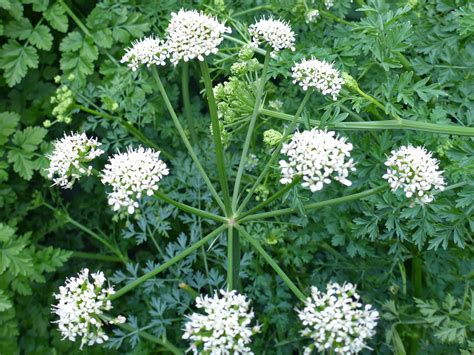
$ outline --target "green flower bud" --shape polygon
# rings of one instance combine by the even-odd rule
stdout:
[[[43,126],[46,128],[52,127],[51,126],[52,124],[50,120],[46,120],[43,122]]]
[[[70,124],[72,122],[72,118],[70,116],[66,116],[68,117],[65,117],[64,121],[66,124]]]
[[[239,53],[239,59],[243,60],[244,61],[252,59],[254,54],[254,50],[252,46],[248,44],[245,44],[241,49]]]
[[[278,145],[281,141],[283,137],[283,135],[279,132],[273,129],[271,129],[266,131],[265,131],[263,135],[263,140],[266,145],[270,146],[274,146]]]
[[[345,72],[342,73],[342,78],[344,81],[345,86],[351,90],[355,90],[359,88],[357,81],[349,74]]]
[[[55,83],[59,83],[61,80],[61,76],[58,75],[54,77],[54,81]]]

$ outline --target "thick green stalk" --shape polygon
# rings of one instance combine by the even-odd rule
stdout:
[[[337,198],[313,203],[305,204],[304,207],[305,211],[317,209],[328,206],[331,206],[346,202],[352,201],[364,198],[378,193],[383,191],[389,187],[385,184],[380,186],[361,192],[342,197]],[[239,223],[278,216],[290,214],[297,212],[299,208],[296,207],[292,208],[287,208],[273,211],[250,215],[237,220]]]
[[[219,216],[214,214],[185,204],[172,199],[167,195],[159,191],[154,192],[154,196],[188,213],[196,215],[204,218],[213,220],[218,222],[225,223],[227,222],[227,218]]]
[[[228,261],[227,270],[227,282],[228,290],[233,290],[239,288],[240,259],[240,243],[238,230],[234,229],[231,225],[228,228],[227,253],[228,251],[227,257]]]
[[[110,297],[111,301],[117,299],[135,288],[144,282],[162,272],[171,266],[184,258],[192,253],[212,239],[216,237],[226,229],[228,225],[222,225],[212,232],[197,242],[180,253],[156,268],[143,275],[127,285],[118,290],[115,294]]]
[[[281,149],[287,138],[293,131],[297,124],[300,116],[313,90],[309,89],[306,93],[291,122],[289,126],[284,134],[280,143],[274,150],[270,158],[266,164],[263,170],[247,194],[242,203],[238,208],[237,213],[240,213],[245,207],[250,200],[260,183],[266,175],[270,168],[272,163],[273,163],[280,153]]]
[[[117,116],[113,116],[96,110],[91,109],[82,105],[75,105],[75,107],[82,111],[89,113],[98,117],[105,118],[113,122],[117,122],[127,130],[131,134],[136,138],[149,147],[150,147],[161,152],[162,155],[169,159],[173,158],[171,154],[158,146],[153,142],[147,138],[144,134],[129,122]]]
[[[458,125],[436,124],[437,123],[422,122],[403,119],[399,121],[395,120],[379,121],[351,122],[328,123],[327,128],[338,130],[361,130],[365,131],[370,130],[384,130],[391,129],[398,130],[405,129],[419,131],[442,134],[450,134],[464,136],[474,136],[474,127],[466,127]],[[266,109],[260,109],[260,114],[287,121],[291,121],[294,119],[294,115]],[[311,124],[315,126],[319,125],[320,122],[316,120],[311,120]],[[303,120],[298,119],[298,123],[303,123]]]
[[[260,253],[265,260],[274,270],[295,295],[303,302],[306,302],[306,297],[291,280],[286,274],[278,265],[273,259],[263,248],[259,242],[248,234],[243,227],[237,225],[237,228],[248,242]]]
[[[279,198],[284,195],[290,190],[297,184],[301,181],[301,177],[296,177],[290,184],[286,185],[270,197],[253,208],[240,215],[239,218],[243,218],[256,212],[257,212],[263,208]]]
[[[197,144],[196,125],[191,109],[190,97],[189,90],[189,62],[183,62],[182,71],[182,94],[184,110],[185,116],[188,122],[188,126],[191,138],[191,142],[195,145]]]
[[[174,110],[169,99],[166,91],[163,85],[157,70],[154,66],[152,69],[152,74],[156,82],[163,99],[178,132],[190,155],[202,177],[209,189],[215,200],[224,212],[226,210],[224,204],[218,194],[211,182],[195,153]]]
[[[323,10],[319,10],[321,14],[325,17],[337,22],[347,25],[351,26],[354,25],[350,22],[340,18],[332,14],[331,12]]]
[[[216,156],[217,170],[220,182],[221,188],[223,192],[225,209],[227,216],[231,217],[232,210],[230,201],[230,197],[227,176],[225,168],[224,151],[221,138],[220,127],[217,110],[217,107],[214,96],[212,83],[207,62],[203,61],[199,61],[202,76],[206,92],[210,113],[215,151]]]
[[[265,84],[267,80],[267,73],[268,69],[271,50],[267,49],[266,51],[263,68],[259,83],[258,90],[257,88],[256,98],[253,110],[248,129],[238,169],[232,197],[232,208],[234,211],[237,206],[242,175],[244,171],[245,166],[249,148],[254,131],[256,120],[258,115],[262,100]]]

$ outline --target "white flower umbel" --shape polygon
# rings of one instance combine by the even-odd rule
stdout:
[[[160,152],[147,148],[139,147],[135,149],[129,147],[126,152],[114,154],[109,160],[101,174],[101,181],[105,184],[111,185],[113,191],[108,194],[108,203],[112,206],[114,211],[125,209],[132,215],[139,206],[138,202],[143,194],[150,196],[158,189],[158,184],[162,177],[169,174],[167,166],[163,161],[159,159]]]
[[[251,25],[248,30],[251,37],[253,45],[257,47],[261,43],[272,48],[272,55],[276,55],[281,50],[288,48],[294,51],[295,49],[294,45],[295,41],[295,34],[288,23],[272,17],[267,18],[263,17],[257,22]]]
[[[160,39],[153,36],[149,36],[132,42],[132,46],[126,49],[126,54],[121,58],[121,63],[125,63],[134,71],[138,70],[143,65],[149,67],[152,65],[159,65],[164,66],[165,62],[168,57],[168,50],[164,42]]]
[[[356,286],[349,283],[342,286],[336,283],[328,283],[326,293],[323,293],[313,286],[311,289],[311,297],[308,297],[302,310],[296,310],[304,328],[301,332],[303,336],[311,338],[313,343],[305,348],[304,353],[309,354],[315,349],[319,352],[324,353],[330,349],[337,354],[355,354],[368,347],[365,342],[375,334],[375,329],[380,314],[369,305],[364,305],[359,301],[360,297],[356,292]]]
[[[279,163],[281,171],[281,178],[280,182],[283,184],[290,184],[297,176],[302,176],[302,186],[309,189],[313,192],[321,190],[325,184],[329,184],[333,179],[347,186],[351,186],[351,182],[347,178],[350,171],[355,171],[355,164],[350,157],[350,153],[353,147],[351,143],[347,143],[345,138],[336,136],[335,132],[315,129],[310,131],[296,132],[289,143],[283,145],[281,152],[288,157],[288,161],[282,160]]]
[[[106,322],[99,317],[105,312],[113,309],[111,301],[107,298],[115,293],[114,289],[106,284],[106,278],[102,272],[91,273],[92,282],[89,277],[89,271],[87,268],[81,270],[77,277],[72,277],[66,280],[65,285],[59,288],[59,294],[53,294],[58,303],[52,306],[52,312],[60,318],[56,322],[64,340],[76,341],[77,337],[81,339],[81,350],[84,345],[100,344],[109,339],[102,327]],[[118,324],[123,323],[127,320],[123,316],[119,316],[107,323],[114,324]]]
[[[334,101],[336,100],[344,82],[340,72],[330,63],[313,58],[308,60],[304,58],[300,63],[296,63],[292,68],[293,83],[298,83],[305,91],[309,88],[313,88],[319,90],[324,95],[331,95]]]
[[[190,349],[195,354],[211,354],[215,355],[224,354],[253,354],[248,345],[250,344],[252,335],[260,331],[260,325],[250,326],[255,314],[250,307],[250,303],[245,296],[239,294],[234,291],[229,292],[221,290],[220,295],[216,292],[213,297],[205,296],[200,296],[196,298],[196,307],[203,310],[205,314],[195,312],[189,316],[184,328],[183,339],[189,340],[191,344]]]
[[[180,9],[177,13],[172,13],[169,25],[167,29],[167,46],[170,53],[170,61],[175,65],[182,60],[186,62],[195,58],[201,61],[207,56],[218,51],[218,47],[223,40],[223,33],[231,33],[231,29],[218,21],[215,17],[207,15],[200,11]]]
[[[96,138],[88,138],[85,133],[72,133],[69,135],[64,134],[64,137],[54,142],[54,147],[52,153],[47,156],[50,162],[49,168],[45,170],[48,172],[48,178],[52,180],[54,184],[64,188],[71,188],[77,179],[83,176],[91,174],[92,166],[87,166],[91,161],[105,152],[99,148],[101,145]]]
[[[328,8],[328,10],[334,6],[334,0],[324,0],[324,4],[326,8],[327,10]]]
[[[438,160],[432,157],[432,153],[421,147],[414,147],[410,145],[408,146],[403,146],[397,150],[393,150],[385,164],[387,167],[387,173],[382,177],[389,182],[391,188],[394,192],[402,187],[407,198],[414,198],[417,203],[424,204],[433,201],[434,197],[433,192],[437,190],[443,191],[446,183],[443,176],[443,171],[439,170]]]

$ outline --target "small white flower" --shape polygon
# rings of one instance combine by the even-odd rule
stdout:
[[[250,307],[250,303],[244,295],[237,294],[235,290],[228,292],[220,289],[221,298],[216,291],[213,297],[205,296],[200,296],[196,298],[196,307],[203,310],[205,314],[195,312],[188,316],[188,320],[185,324],[183,339],[189,340],[191,344],[190,349],[195,354],[210,354],[214,355],[241,354],[253,354],[248,345],[250,344],[252,335],[260,331],[260,325],[252,326],[251,323],[254,317],[254,313]]]
[[[324,95],[331,95],[334,101],[336,100],[344,82],[339,71],[330,63],[313,58],[309,60],[303,59],[300,63],[296,63],[292,68],[293,83],[298,83],[305,91],[309,88],[314,88],[320,91]]]
[[[140,66],[145,65],[149,67],[152,65],[159,65],[164,66],[165,62],[168,57],[168,50],[165,44],[161,39],[152,36],[133,41],[132,46],[126,49],[126,54],[121,58],[121,63],[128,63],[128,66],[134,71],[138,70]]]
[[[408,146],[403,146],[397,150],[393,150],[389,158],[385,163],[387,167],[387,173],[382,177],[388,181],[391,188],[394,192],[400,188],[403,189],[407,198],[414,198],[417,203],[424,204],[434,200],[433,190],[438,190],[443,191],[446,183],[442,174],[444,172],[439,170],[438,160],[432,157],[432,153],[421,147],[414,147],[410,145]]]
[[[54,147],[52,153],[46,157],[51,161],[48,170],[48,177],[55,183],[52,185],[57,185],[63,188],[71,188],[77,179],[85,175],[90,175],[92,170],[92,166],[86,166],[91,161],[105,152],[97,147],[101,145],[96,138],[88,138],[85,133],[71,133],[71,135],[64,135],[64,137],[54,142]]]
[[[335,132],[329,131],[323,131],[315,128],[310,131],[296,132],[290,142],[283,145],[281,153],[287,155],[289,161],[281,160],[279,163],[282,176],[280,182],[283,184],[290,184],[296,176],[302,176],[303,181],[302,186],[309,189],[313,192],[321,190],[325,184],[329,184],[333,179],[347,186],[353,184],[347,178],[350,171],[355,171],[355,164],[350,157],[350,153],[353,147],[351,143],[347,143],[345,138],[341,138],[336,136]]]
[[[113,155],[109,160],[101,174],[101,182],[112,186],[112,192],[108,193],[108,203],[112,206],[114,211],[124,208],[132,215],[139,206],[138,202],[143,194],[150,196],[158,189],[158,184],[162,177],[168,175],[169,171],[165,163],[159,159],[160,152],[147,148],[139,147],[135,149],[129,147],[126,152]]]
[[[263,17],[257,22],[251,25],[248,30],[251,37],[253,45],[257,48],[260,43],[270,46],[273,50],[271,55],[275,56],[280,50],[288,48],[294,51],[295,49],[294,45],[295,41],[295,34],[288,23],[272,17],[267,18]]]
[[[326,8],[327,10],[328,8],[328,10],[334,6],[334,0],[324,0],[324,4]]]
[[[349,283],[342,286],[336,283],[329,283],[327,286],[327,292],[323,293],[313,286],[311,289],[311,297],[308,297],[302,310],[297,310],[299,317],[303,324],[304,328],[301,332],[303,336],[311,338],[313,343],[304,349],[304,354],[310,354],[315,347],[317,351],[324,353],[331,348],[336,354],[355,354],[367,348],[366,341],[375,334],[375,330],[379,317],[379,313],[373,309],[371,305],[364,305],[359,302],[360,297],[356,292],[356,286]]]
[[[305,14],[305,22],[309,24],[310,23],[316,22],[320,15],[320,13],[318,9],[314,9],[307,11]]]
[[[71,341],[76,341],[76,338],[81,338],[81,350],[84,345],[100,344],[109,339],[102,327],[107,323],[99,317],[105,311],[109,311],[113,308],[111,302],[108,297],[115,293],[114,288],[109,286],[105,287],[106,280],[102,272],[93,273],[90,275],[94,281],[92,283],[89,277],[89,270],[86,268],[81,270],[77,277],[73,277],[66,280],[66,285],[59,287],[59,294],[53,294],[58,303],[52,306],[52,312],[56,314],[59,318],[56,322],[63,336]],[[123,316],[119,316],[109,323],[111,324],[123,323],[127,320]]]
[[[201,11],[180,9],[177,13],[172,13],[170,22],[167,29],[167,35],[166,44],[170,54],[170,60],[175,66],[181,59],[186,62],[196,58],[202,62],[205,56],[217,53],[218,47],[223,40],[223,33],[231,33],[231,29],[218,21],[215,17],[207,15]]]

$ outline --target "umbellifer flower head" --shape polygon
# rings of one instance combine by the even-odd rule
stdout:
[[[112,186],[112,191],[108,195],[108,203],[112,206],[115,211],[125,208],[132,215],[139,206],[138,202],[144,193],[149,196],[153,195],[158,188],[158,184],[162,177],[170,173],[165,163],[159,159],[160,152],[147,148],[139,147],[135,149],[129,147],[126,152],[113,155],[109,160],[102,172],[101,179],[104,184],[108,184]]]
[[[53,323],[57,323],[64,339],[68,339],[75,342],[77,338],[81,338],[81,350],[84,345],[100,344],[109,339],[102,327],[106,322],[99,316],[113,308],[111,302],[108,297],[115,293],[113,287],[105,285],[106,279],[102,272],[91,273],[92,283],[89,276],[89,271],[87,268],[81,270],[77,277],[72,277],[66,280],[66,285],[59,287],[59,294],[53,294],[58,303],[52,306],[52,312],[56,314],[60,319]],[[123,316],[119,316],[107,323],[112,324],[116,324],[123,323],[127,320]]]
[[[429,203],[434,200],[433,190],[443,190],[446,183],[442,175],[443,171],[439,171],[438,160],[432,157],[432,153],[421,147],[414,147],[410,145],[408,146],[403,146],[397,150],[393,150],[385,164],[387,167],[387,173],[382,177],[389,182],[391,188],[394,192],[400,188],[403,189],[407,198],[415,198],[415,201],[421,204]]]
[[[203,310],[205,314],[195,312],[189,316],[187,316],[188,320],[185,324],[183,339],[189,340],[191,344],[190,348],[194,354],[253,354],[248,345],[250,344],[252,335],[260,331],[260,325],[250,326],[255,314],[250,307],[250,303],[244,295],[237,294],[235,290],[229,292],[221,290],[220,295],[216,292],[213,297],[205,296],[200,296],[196,298],[196,307]]]
[[[313,88],[319,90],[324,95],[331,95],[334,101],[336,100],[344,82],[339,71],[330,63],[313,58],[308,60],[304,58],[300,63],[296,63],[292,68],[293,83],[298,83],[305,91],[309,88]]]
[[[164,66],[165,62],[168,57],[168,49],[164,42],[160,39],[153,36],[149,36],[132,42],[132,47],[126,48],[126,54],[121,58],[121,63],[126,63],[134,71],[138,70],[143,65],[149,67],[152,65],[159,65]]]
[[[351,182],[347,178],[350,171],[355,171],[355,163],[349,157],[353,146],[343,138],[337,137],[335,132],[315,129],[310,131],[296,132],[290,142],[283,145],[281,152],[287,155],[289,161],[281,160],[279,163],[281,171],[281,178],[280,182],[283,184],[289,184],[298,176],[302,176],[302,186],[309,189],[313,192],[321,190],[325,184],[329,184],[331,180],[335,180],[347,186],[351,186]]]
[[[252,38],[252,42],[256,47],[261,43],[269,46],[273,49],[272,54],[276,55],[280,50],[288,48],[294,51],[295,35],[289,24],[281,20],[271,17],[267,18],[263,17],[258,21],[250,26],[248,30],[250,35]]]
[[[231,33],[231,29],[218,21],[215,17],[207,15],[201,11],[180,9],[177,13],[172,13],[171,20],[167,29],[167,46],[170,53],[170,61],[175,65],[181,60],[188,61],[197,58],[201,61],[207,56],[218,51],[218,47],[223,40],[223,33]]]
[[[308,297],[302,310],[297,310],[300,319],[305,328],[300,332],[303,336],[311,338],[313,343],[305,348],[304,354],[310,354],[315,347],[317,351],[322,353],[331,349],[336,353],[343,354],[355,354],[367,347],[366,341],[375,334],[375,329],[380,314],[369,305],[364,305],[359,302],[360,297],[356,292],[356,286],[349,283],[342,286],[336,283],[328,283],[326,293],[323,293],[313,286],[311,289],[311,297]]]
[[[49,179],[53,180],[54,185],[58,185],[63,188],[71,188],[77,179],[85,175],[90,175],[92,170],[92,166],[85,166],[91,161],[105,152],[99,148],[101,144],[94,138],[88,138],[85,133],[72,133],[69,135],[64,134],[64,137],[54,142],[53,152],[46,157],[50,160],[50,166],[47,170]]]

